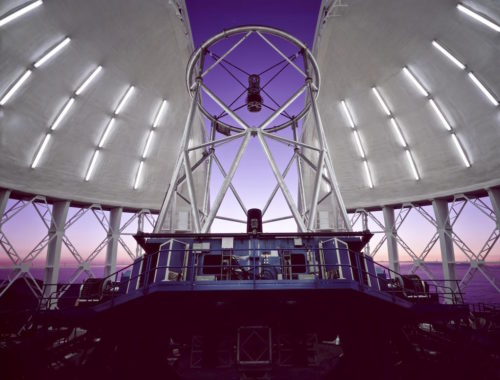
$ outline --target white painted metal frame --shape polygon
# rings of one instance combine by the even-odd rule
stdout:
[[[318,226],[316,218],[318,205],[326,198],[331,198],[333,212],[341,214],[339,218],[335,218],[335,230],[351,230],[350,224],[337,183],[316,99],[320,83],[319,72],[314,58],[305,45],[286,33],[267,27],[250,26],[236,28],[225,32],[212,38],[201,46],[193,55],[188,65],[187,76],[187,88],[191,91],[192,98],[177,160],[160,212],[155,231],[159,232],[166,229],[168,215],[171,214],[169,230],[174,231],[173,216],[175,209],[175,199],[177,195],[191,206],[192,228],[194,232],[208,233],[215,218],[244,223],[245,221],[217,215],[228,189],[232,191],[242,210],[246,215],[247,209],[232,180],[242,158],[251,137],[257,137],[277,182],[263,210],[264,215],[279,189],[282,193],[300,232],[317,230]],[[209,88],[203,82],[203,77],[246,40],[250,34],[254,32],[282,58],[305,78],[304,83],[258,127],[251,127]],[[301,142],[297,137],[298,118],[291,123],[294,136],[293,140],[274,134],[277,130],[272,124],[293,102],[303,94],[307,95],[305,110],[301,114],[305,115],[310,108],[313,113],[313,125],[319,138],[317,147]],[[197,166],[190,163],[189,152],[203,148],[203,160],[208,159],[209,166],[205,180],[205,190],[208,191],[214,162],[224,178],[223,182],[212,204],[204,196],[203,209],[199,209],[193,178],[193,173]],[[238,125],[229,129],[237,133],[232,136],[215,139],[214,123],[220,122],[211,117],[201,104],[201,91],[213,100]],[[309,149],[318,153],[318,162],[307,162],[317,174],[311,199],[306,201],[301,167],[302,149]],[[197,109],[212,121],[212,132],[208,141],[194,146],[188,146]],[[209,54],[208,48],[221,39],[236,34],[244,34],[232,46],[207,69],[203,68],[205,54]],[[265,35],[274,35],[282,38],[298,47],[304,57],[304,69],[300,68],[275,45]],[[292,147],[293,154],[284,172],[279,170],[266,139],[272,139]],[[216,146],[241,139],[241,143],[227,173],[215,152]],[[295,201],[284,179],[295,160],[299,169],[299,202]],[[189,196],[187,198],[178,191],[180,185],[185,179]],[[328,184],[330,191],[320,199],[320,192],[323,181]],[[289,219],[289,215],[278,220]]]

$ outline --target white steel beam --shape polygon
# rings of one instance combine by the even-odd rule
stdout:
[[[110,275],[116,271],[117,251],[119,241],[120,237],[120,229],[122,213],[123,209],[121,207],[110,209],[110,219],[109,226],[107,234],[108,239],[107,246],[105,263],[104,276],[106,277]]]
[[[387,243],[387,247],[389,263],[389,266],[392,271],[399,273],[400,271],[400,266],[398,252],[397,236],[397,232],[395,222],[394,208],[389,206],[385,206],[382,208],[384,219],[384,230]]]
[[[66,221],[70,203],[69,201],[58,201],[53,203],[52,214],[52,218],[48,234],[50,239],[48,244],[44,274],[44,290],[43,297],[47,298],[43,306],[46,308],[53,308],[57,307],[57,295],[55,295],[57,288],[58,278],[60,266],[61,251],[65,229]]]
[[[442,262],[443,274],[444,279],[449,280],[444,285],[457,292],[457,282],[455,256],[452,235],[453,237],[453,231],[450,222],[450,218],[448,206],[448,201],[440,199],[434,199],[432,203],[437,224],[437,228],[439,235]],[[446,300],[447,302],[451,302],[453,300]]]

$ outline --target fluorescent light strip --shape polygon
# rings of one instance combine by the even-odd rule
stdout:
[[[469,77],[473,82],[494,106],[498,106],[500,104],[499,103],[495,98],[492,93],[488,91],[488,90],[477,78],[472,72],[469,72],[468,75]]]
[[[130,86],[123,97],[122,98],[117,107],[114,113],[116,115],[118,115],[121,111],[127,102],[130,98],[134,89],[134,86]]]
[[[385,113],[388,115],[386,116],[391,116],[391,113],[388,107],[383,99],[380,94],[376,87],[373,87],[372,89],[376,96]]]
[[[90,178],[94,170],[100,150],[96,150],[94,153],[85,178],[85,181],[89,181]]]
[[[423,86],[416,78],[410,70],[406,67],[405,68],[404,66],[403,71],[411,81],[420,93],[426,97],[430,95],[429,94],[428,92]]]
[[[0,106],[2,106],[6,104],[6,103],[25,82],[30,76],[33,72],[31,70],[27,70],[16,82],[5,94],[0,101]]]
[[[159,124],[160,120],[161,117],[167,105],[167,101],[165,100],[163,100],[158,111],[153,123],[153,128],[157,128]]]
[[[65,39],[58,44],[47,53],[44,56],[34,63],[34,67],[37,68],[41,67],[41,66],[62,49],[69,43],[71,39],[67,36]]]
[[[73,105],[75,100],[74,98],[70,98],[61,111],[53,123],[50,129],[53,130],[55,130],[69,111],[72,106]]]
[[[142,174],[143,167],[144,163],[144,161],[141,161],[139,165],[135,180],[134,185],[134,190],[137,190]]]
[[[444,116],[439,108],[433,99],[430,99],[429,101],[434,111],[440,120],[443,126],[449,131],[453,130],[450,124]]]
[[[39,149],[31,166],[33,169],[37,167],[40,159],[42,156],[51,137],[51,134],[49,133],[47,134],[46,134],[44,139]]]
[[[355,139],[358,149],[358,150],[360,154],[363,159],[365,158],[365,153],[362,146],[358,131],[356,130],[352,131],[354,132]]]
[[[102,148],[104,145],[113,127],[115,122],[115,118],[111,118],[102,136],[98,145],[98,148]]]
[[[29,12],[41,5],[44,3],[40,0],[37,1],[33,2],[14,12],[9,15],[4,17],[0,19],[0,27],[1,27]]]
[[[355,127],[355,125],[351,114],[347,106],[345,101],[343,100],[342,99],[341,103],[345,114],[347,119],[348,119],[350,127],[354,129]]]
[[[412,169],[412,171],[414,175],[414,177],[417,181],[420,180],[420,176],[419,175],[415,164],[412,156],[409,150],[405,150],[407,159]]]
[[[399,126],[394,118],[391,118],[390,120],[391,124],[393,127],[398,138],[398,139],[403,147],[406,148],[408,147],[407,143],[403,136]]]
[[[143,151],[142,158],[143,159],[145,159],[149,151],[150,146],[153,139],[154,132],[155,131],[151,130],[147,138],[145,146]]]
[[[369,170],[368,164],[366,160],[363,160],[364,168],[367,180],[368,180],[368,184],[370,189],[373,189],[374,186],[373,183],[371,176],[371,174]]]
[[[465,65],[456,58],[446,49],[440,44],[435,40],[433,40],[431,44],[435,47],[445,56],[457,66],[461,69],[463,70],[465,69]]]
[[[457,6],[458,10],[478,21],[497,32],[500,32],[500,26],[493,22],[482,16],[470,9],[459,3]]]
[[[468,158],[455,133],[452,133],[451,135],[457,149],[466,167],[470,167],[472,165],[471,164]]]
[[[75,92],[75,95],[80,95],[89,85],[92,82],[102,69],[102,66],[98,66],[82,84]]]

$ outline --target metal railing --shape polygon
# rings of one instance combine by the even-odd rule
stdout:
[[[460,289],[458,280],[427,280],[418,282],[416,278],[408,279],[403,275],[375,262],[369,257],[354,251],[344,250],[343,254],[354,257],[356,263],[343,264],[318,262],[316,255],[317,250],[291,249],[281,250],[281,255],[271,257],[269,249],[232,250],[227,254],[221,250],[196,253],[189,249],[170,249],[143,256],[131,264],[110,275],[105,277],[94,283],[96,288],[100,286],[98,290],[82,299],[81,294],[85,283],[81,285],[81,290],[78,296],[63,298],[70,304],[77,306],[91,305],[106,300],[113,300],[117,297],[137,291],[144,291],[159,283],[173,283],[189,286],[212,281],[230,286],[233,281],[256,282],[268,280],[283,284],[288,281],[351,281],[357,283],[362,290],[368,288],[408,300],[415,303],[438,302],[457,304],[463,304],[463,295]],[[58,289],[42,297],[39,304],[39,310],[59,308],[57,304],[67,290],[66,284],[57,284]],[[166,254],[190,255],[189,259],[181,258],[187,265],[158,265],[159,257],[161,253]],[[199,260],[208,256],[220,257],[220,263],[208,264]],[[300,255],[306,259],[299,264],[291,262],[292,255]],[[323,249],[324,253],[336,252],[336,249]],[[44,284],[44,290],[52,286],[56,284]],[[413,288],[406,286],[415,280]],[[369,261],[374,266],[368,271]],[[290,261],[283,259],[286,255],[290,256]],[[138,266],[138,273],[131,275]],[[156,262],[150,264],[156,254]],[[157,278],[160,273],[164,278]]]

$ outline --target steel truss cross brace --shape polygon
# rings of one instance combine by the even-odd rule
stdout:
[[[305,83],[287,100],[281,105],[258,127],[251,127],[239,116],[227,105],[203,83],[203,77],[214,68],[224,62],[226,57],[248,38],[254,30],[249,31],[242,37],[220,57],[215,57],[215,62],[204,71],[203,66],[203,53],[208,51],[208,45],[202,50],[198,64],[196,80],[189,85],[192,94],[192,98],[176,162],[154,231],[159,232],[165,228],[167,218],[170,213],[170,228],[173,232],[174,225],[173,221],[177,197],[185,201],[191,207],[192,229],[196,232],[208,233],[215,218],[242,222],[234,218],[218,216],[217,214],[228,189],[230,188],[245,215],[247,210],[232,181],[236,171],[248,145],[250,137],[257,137],[277,182],[263,210],[264,215],[279,189],[280,189],[300,231],[311,231],[318,228],[316,218],[318,205],[327,198],[331,199],[334,214],[340,213],[340,223],[338,218],[334,221],[336,230],[351,230],[350,225],[336,180],[316,99],[317,86],[311,80],[306,57],[303,71],[293,62],[294,58],[288,57],[276,46],[256,27],[255,33],[291,66],[305,78]],[[315,128],[319,137],[319,147],[309,145],[297,140],[297,122],[293,120],[293,140],[274,134],[271,125],[278,116],[285,114],[288,107],[305,92],[312,107]],[[190,145],[192,131],[197,109],[200,105],[201,91],[222,109],[223,114],[231,117],[242,131],[232,136],[216,139],[213,122],[209,141]],[[212,204],[207,201],[208,195],[203,197],[203,207],[199,209],[193,178],[193,174],[200,163],[208,161],[208,169],[204,188],[207,193],[213,162],[218,167],[224,179]],[[266,139],[272,139],[293,147],[294,152],[284,172],[279,170]],[[215,153],[215,147],[238,139],[242,140],[227,174]],[[316,172],[313,192],[310,200],[306,201],[301,166],[302,160],[313,167]],[[284,180],[294,161],[297,163],[299,178],[299,199],[297,205]],[[310,149],[318,153],[318,161],[314,164],[301,153],[301,149]],[[195,165],[191,165],[189,153],[201,149],[203,157]],[[325,196],[321,197],[320,189],[325,179],[330,189]],[[186,181],[188,196],[183,195],[179,190],[179,185]],[[291,217],[287,216],[277,219],[282,220]],[[233,76],[241,86],[245,86]],[[194,63],[188,66],[194,69]]]
[[[0,296],[1,298],[14,282],[19,278],[23,279],[36,298],[42,297],[42,290],[30,271],[34,261],[45,249],[55,236],[49,234],[50,226],[53,220],[52,217],[51,209],[45,197],[37,195],[28,200],[17,200],[11,207],[6,210],[7,202],[10,195],[10,191],[4,189],[0,194],[0,213],[1,217],[0,224],[0,245],[12,263],[11,271],[5,280],[0,283]],[[29,206],[32,206],[43,223],[47,230],[45,235],[34,248],[26,254],[24,258],[18,253],[4,232],[3,227],[18,214]]]

